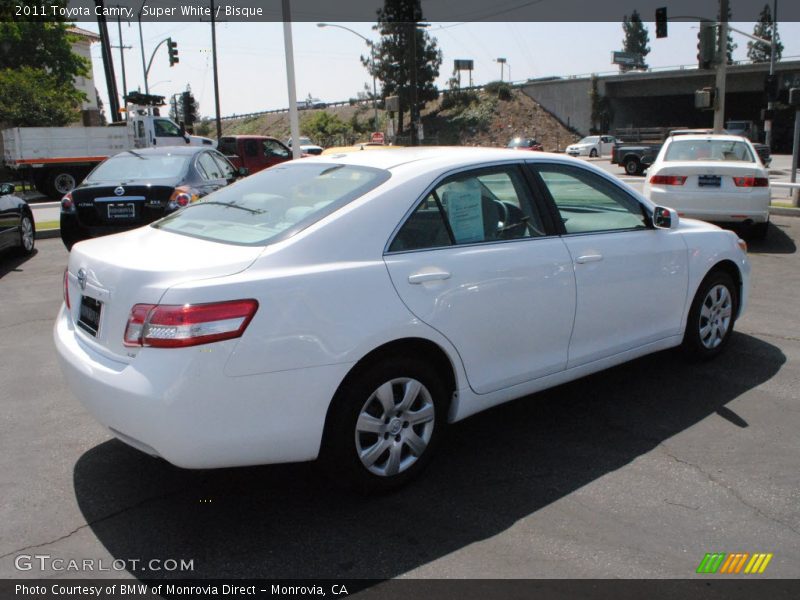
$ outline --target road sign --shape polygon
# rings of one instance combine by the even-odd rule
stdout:
[[[612,54],[612,64],[628,66],[638,66],[643,64],[643,58],[641,54],[621,51],[614,51]]]
[[[371,143],[378,144],[384,144],[385,142],[385,137],[383,133],[381,132],[373,132],[370,139]]]

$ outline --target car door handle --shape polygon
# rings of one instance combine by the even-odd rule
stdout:
[[[588,255],[583,255],[576,258],[575,261],[578,264],[583,264],[591,262],[597,262],[603,260],[603,256],[600,254],[586,254]]]
[[[452,276],[449,272],[439,271],[433,271],[431,272],[420,272],[409,275],[408,280],[410,284],[420,284],[424,282],[446,280]]]

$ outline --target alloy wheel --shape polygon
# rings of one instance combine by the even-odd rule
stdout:
[[[422,456],[431,440],[435,422],[435,410],[431,394],[424,384],[413,378],[404,377],[393,379],[382,384],[371,394],[362,407],[357,418],[355,432],[356,451],[363,466],[374,475],[389,477],[406,471]]]
[[[725,285],[717,284],[711,288],[704,299],[700,310],[699,329],[700,339],[704,347],[711,349],[718,347],[725,339],[731,324],[733,305],[731,293]]]

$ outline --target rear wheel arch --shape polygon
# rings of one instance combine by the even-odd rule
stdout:
[[[384,344],[372,350],[363,357],[353,366],[339,385],[327,412],[323,434],[323,447],[329,432],[329,425],[335,402],[339,395],[339,391],[366,371],[383,362],[395,358],[409,358],[420,359],[430,363],[439,375],[446,390],[450,401],[456,389],[456,375],[455,368],[450,358],[444,350],[436,343],[424,338],[402,338]]]

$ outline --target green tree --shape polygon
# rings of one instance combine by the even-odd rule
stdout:
[[[14,9],[11,3],[3,2],[0,11],[0,94],[0,121],[20,126],[62,126],[74,121],[79,117],[80,104],[86,96],[75,88],[74,81],[76,77],[88,75],[90,66],[86,60],[71,51],[73,38],[67,31],[67,24],[62,20],[54,17],[38,21],[19,21],[8,15]],[[47,15],[52,15],[51,6],[65,6],[65,1],[44,0],[35,2],[25,1],[13,3],[35,7],[40,13],[43,7]]]
[[[727,35],[726,46],[726,50],[727,64],[733,64],[733,51],[739,46],[733,41],[733,37],[729,28]],[[727,21],[730,23],[732,20],[732,12],[730,3],[728,3],[727,17]],[[721,27],[718,29],[717,46],[719,48],[719,38],[721,35]],[[720,20],[718,15],[718,21]]]
[[[305,117],[301,123],[301,132],[316,141],[325,144],[331,138],[351,133],[351,127],[336,114],[332,114],[326,111],[315,111],[314,113]]]
[[[0,69],[0,122],[20,126],[63,126],[75,121],[79,118],[80,103],[85,96],[73,87],[62,85],[55,76],[39,69],[24,66],[17,69]]]
[[[774,32],[775,38],[775,60],[779,61],[782,55],[783,48],[777,28],[773,23],[772,15],[768,2],[761,11],[759,19],[754,28],[753,35],[771,41]],[[747,43],[748,48],[747,57],[754,62],[769,62],[771,50],[770,45],[762,42],[750,41]]]
[[[398,132],[403,133],[403,115],[407,110],[414,114],[414,94],[412,88],[411,69],[416,70],[416,93],[417,109],[421,104],[438,98],[438,91],[434,84],[438,76],[443,57],[437,46],[437,41],[418,25],[423,18],[420,0],[385,0],[384,7],[378,10],[378,23],[372,28],[380,33],[381,39],[375,46],[375,62],[373,66],[369,57],[362,57],[362,62],[381,83],[383,97],[395,95],[399,96],[400,108],[398,119]]]
[[[638,11],[634,9],[630,17],[624,15],[622,27],[624,35],[623,44],[623,51],[633,53],[641,56],[641,63],[635,67],[627,65],[620,65],[620,70],[624,72],[634,68],[647,68],[648,66],[644,59],[650,51],[649,44],[649,35],[647,30],[642,21]]]

